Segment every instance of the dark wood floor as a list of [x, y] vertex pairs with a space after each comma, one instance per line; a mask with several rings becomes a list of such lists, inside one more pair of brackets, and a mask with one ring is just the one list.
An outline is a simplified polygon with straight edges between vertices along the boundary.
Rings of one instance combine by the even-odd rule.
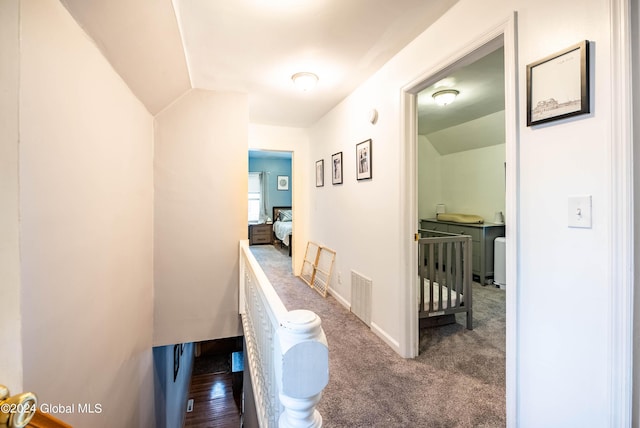
[[237, 402], [237, 393], [234, 400], [233, 388], [234, 378], [238, 374], [226, 373], [206, 373], [192, 376], [189, 398], [194, 400], [193, 411], [186, 414], [185, 423], [185, 428], [201, 428], [218, 427], [222, 428], [231, 427], [236, 428], [240, 427], [240, 417]]

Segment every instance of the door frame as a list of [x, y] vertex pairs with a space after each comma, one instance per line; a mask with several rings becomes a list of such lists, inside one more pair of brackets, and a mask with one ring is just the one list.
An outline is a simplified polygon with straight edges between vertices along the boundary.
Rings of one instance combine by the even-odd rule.
[[[609, 5], [611, 32], [611, 85], [610, 90], [612, 102], [611, 111], [611, 155], [610, 162], [611, 180], [609, 184], [611, 198], [609, 210], [611, 219], [611, 254], [609, 260], [609, 271], [611, 287], [611, 313], [609, 355], [610, 366], [609, 371], [611, 388], [608, 394], [610, 413], [610, 427], [637, 425], [639, 411], [638, 397], [633, 396], [635, 382], [640, 382], [637, 374], [640, 358], [634, 354], [634, 309], [639, 309], [638, 302], [634, 308], [634, 298], [638, 300], [638, 292], [634, 297], [634, 283], [640, 272], [640, 263], [635, 255], [634, 245], [640, 242], [640, 234], [634, 226], [634, 206], [640, 195], [640, 190], [633, 184], [638, 172], [634, 171], [634, 157], [638, 158], [637, 149], [634, 153], [634, 125], [639, 123], [633, 113], [634, 101], [638, 105], [633, 96], [638, 94], [637, 81], [639, 75], [637, 57], [634, 61], [639, 43], [635, 37], [638, 33], [638, 5], [628, 0], [610, 0]], [[639, 389], [636, 383], [635, 393]]]
[[[257, 147], [249, 146], [247, 153], [249, 157], [250, 152], [286, 153], [291, 154], [291, 175], [289, 183], [291, 191], [291, 207], [295, 217], [296, 212], [297, 198], [296, 188], [295, 183], [299, 180], [296, 180], [296, 152], [292, 149], [285, 149], [261, 147]], [[296, 270], [296, 264], [297, 258], [294, 244], [290, 241], [291, 255], [291, 265], [293, 274], [299, 274]], [[294, 221], [292, 225], [292, 235], [295, 236], [297, 232], [296, 227], [299, 222]], [[275, 218], [271, 220], [275, 222]]]
[[413, 236], [418, 230], [417, 163], [417, 93], [445, 76], [452, 70], [471, 62], [502, 45], [504, 49], [505, 63], [505, 95], [506, 179], [505, 206], [509, 219], [506, 225], [507, 246], [506, 251], [506, 281], [508, 285], [506, 296], [506, 396], [507, 426], [511, 426], [516, 420], [516, 408], [517, 345], [516, 341], [517, 317], [516, 313], [519, 277], [519, 265], [518, 252], [519, 244], [518, 179], [518, 150], [519, 145], [518, 118], [518, 94], [516, 40], [516, 12], [503, 21], [468, 43], [465, 48], [453, 53], [441, 63], [423, 72], [416, 78], [401, 89], [401, 142], [400, 171], [405, 171], [401, 178], [400, 205], [406, 211], [401, 219], [400, 247], [402, 251], [404, 265], [401, 271], [403, 288], [400, 313], [405, 314], [402, 321], [401, 350], [404, 357], [411, 358], [417, 356], [419, 328], [416, 307], [418, 283], [417, 261], [417, 246]]

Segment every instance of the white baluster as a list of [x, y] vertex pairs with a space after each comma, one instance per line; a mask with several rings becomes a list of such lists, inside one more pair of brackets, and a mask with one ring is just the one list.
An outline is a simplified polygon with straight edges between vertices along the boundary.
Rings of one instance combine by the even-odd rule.
[[328, 346], [324, 332], [321, 327], [320, 318], [313, 312], [306, 310], [296, 310], [287, 313], [278, 330], [275, 343], [274, 356], [280, 401], [284, 408], [279, 420], [279, 428], [313, 428], [322, 426], [322, 417], [315, 408], [321, 397], [322, 391], [328, 383], [329, 369], [328, 364]]

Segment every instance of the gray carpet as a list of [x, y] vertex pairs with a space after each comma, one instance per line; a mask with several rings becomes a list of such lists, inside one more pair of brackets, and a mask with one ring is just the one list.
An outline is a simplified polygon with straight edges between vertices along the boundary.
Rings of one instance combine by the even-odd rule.
[[277, 291], [288, 310], [310, 309], [319, 315], [329, 344], [330, 366], [330, 380], [318, 407], [323, 417], [324, 427], [492, 427], [505, 427], [505, 292], [490, 286], [486, 288], [474, 283], [474, 331], [467, 331], [464, 326], [465, 314], [457, 315], [458, 323], [440, 327], [422, 329], [420, 335], [420, 356], [412, 360], [403, 359], [390, 348], [365, 325], [332, 297], [323, 298], [291, 273], [291, 260], [286, 253], [269, 245], [251, 247], [252, 252]]

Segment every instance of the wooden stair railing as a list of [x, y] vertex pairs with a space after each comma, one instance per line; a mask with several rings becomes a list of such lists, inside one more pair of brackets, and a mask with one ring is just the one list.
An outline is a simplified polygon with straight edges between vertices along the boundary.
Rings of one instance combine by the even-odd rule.
[[44, 413], [37, 409], [30, 423], [26, 426], [29, 428], [73, 428], [72, 426], [54, 417], [47, 413]]
[[4, 385], [0, 385], [0, 428], [22, 428], [26, 427], [37, 428], [73, 428], [72, 426], [46, 413], [41, 412], [38, 408], [37, 399], [35, 393], [27, 392], [11, 396], [8, 388]]

